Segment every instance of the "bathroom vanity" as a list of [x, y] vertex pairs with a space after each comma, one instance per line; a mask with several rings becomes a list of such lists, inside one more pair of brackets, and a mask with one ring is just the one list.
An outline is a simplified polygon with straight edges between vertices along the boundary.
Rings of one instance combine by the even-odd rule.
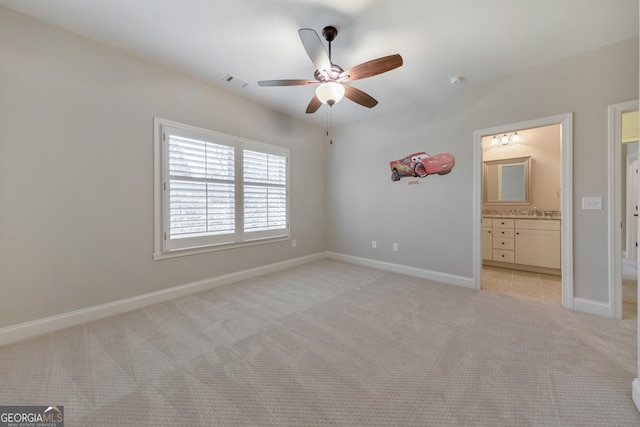
[[[533, 168], [556, 162], [556, 155], [536, 151], [536, 160], [530, 155], [518, 157], [508, 157], [496, 158], [497, 153], [491, 153], [492, 160], [483, 160], [483, 185], [482, 252], [483, 264], [488, 265], [550, 274], [561, 275], [561, 233], [561, 212], [557, 210], [540, 210], [535, 206], [543, 206], [547, 209], [558, 209], [560, 193], [559, 184], [559, 174], [550, 173], [548, 169], [534, 177]], [[522, 143], [517, 150], [510, 150], [510, 153], [531, 154]], [[545, 141], [536, 140], [536, 147]], [[538, 191], [533, 191], [534, 185]]]
[[483, 215], [482, 222], [482, 252], [483, 264], [501, 267], [561, 275], [561, 222], [560, 215], [555, 212], [548, 214], [493, 214]]

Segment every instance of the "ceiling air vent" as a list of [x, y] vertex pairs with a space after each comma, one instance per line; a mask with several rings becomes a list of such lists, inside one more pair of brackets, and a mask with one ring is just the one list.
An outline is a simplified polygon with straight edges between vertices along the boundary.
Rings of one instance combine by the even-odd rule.
[[242, 89], [246, 88], [249, 84], [246, 82], [238, 78], [231, 75], [227, 75], [224, 77], [224, 81], [230, 85], [234, 86], [234, 87]]

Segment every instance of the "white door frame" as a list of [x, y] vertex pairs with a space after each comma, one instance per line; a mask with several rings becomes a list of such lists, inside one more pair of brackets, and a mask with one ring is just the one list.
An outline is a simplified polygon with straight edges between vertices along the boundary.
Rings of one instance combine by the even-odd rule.
[[638, 232], [632, 232], [637, 229], [638, 222], [636, 216], [638, 213], [637, 207], [638, 201], [638, 175], [637, 171], [638, 165], [638, 152], [626, 155], [626, 193], [625, 197], [626, 215], [626, 230], [624, 238], [626, 241], [624, 258], [637, 260], [637, 250], [636, 245]]
[[638, 110], [638, 100], [634, 100], [617, 104], [609, 105], [608, 110], [608, 192], [609, 196], [608, 201], [608, 220], [609, 286], [610, 317], [617, 319], [622, 319], [622, 263], [621, 226], [622, 222], [621, 183], [620, 167], [621, 163], [622, 121], [622, 113]]
[[567, 113], [523, 122], [474, 131], [474, 148], [473, 177], [474, 181], [473, 200], [473, 247], [474, 289], [481, 289], [482, 264], [481, 241], [482, 193], [482, 137], [491, 135], [508, 133], [520, 130], [560, 124], [561, 130], [561, 178], [562, 252], [562, 305], [567, 308], [573, 309], [573, 161], [573, 113]]

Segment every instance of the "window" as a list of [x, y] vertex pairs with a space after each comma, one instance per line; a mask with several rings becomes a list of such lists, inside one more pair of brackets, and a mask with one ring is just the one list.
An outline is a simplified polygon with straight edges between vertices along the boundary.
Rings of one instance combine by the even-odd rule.
[[286, 228], [287, 220], [287, 157], [281, 155], [251, 150], [243, 149], [243, 174], [244, 196], [244, 233], [262, 233]]
[[156, 118], [156, 235], [155, 258], [226, 248], [278, 238], [289, 238], [289, 194], [288, 181], [289, 154], [287, 149], [247, 140]]

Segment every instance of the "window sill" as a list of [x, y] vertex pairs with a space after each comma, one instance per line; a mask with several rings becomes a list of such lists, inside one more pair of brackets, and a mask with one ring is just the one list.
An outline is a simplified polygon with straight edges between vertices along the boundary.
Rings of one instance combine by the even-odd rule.
[[154, 252], [153, 257], [154, 260], [160, 260], [200, 254], [214, 252], [236, 249], [246, 247], [292, 240], [290, 235], [284, 235], [282, 236], [264, 238], [241, 242], [206, 246], [163, 252]]

